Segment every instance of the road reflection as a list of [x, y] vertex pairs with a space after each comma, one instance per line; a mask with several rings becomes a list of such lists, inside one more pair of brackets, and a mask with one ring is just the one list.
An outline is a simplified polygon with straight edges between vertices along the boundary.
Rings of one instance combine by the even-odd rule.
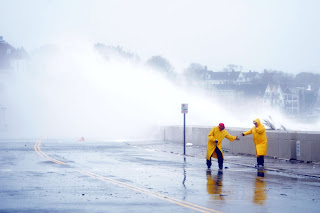
[[183, 179], [182, 184], [184, 188], [184, 193], [183, 200], [185, 200], [187, 195], [186, 184], [185, 186], [186, 178], [186, 157], [184, 157], [183, 168]]
[[207, 190], [208, 194], [213, 195], [212, 198], [212, 199], [217, 200], [224, 200], [224, 195], [220, 194], [222, 193], [223, 181], [223, 175], [222, 171], [218, 171], [216, 175], [212, 175], [212, 174], [211, 170], [207, 170], [206, 174], [207, 180]]
[[183, 181], [182, 183], [184, 188], [186, 189], [185, 183], [186, 179], [186, 159], [184, 156], [183, 170], [183, 178], [184, 176]]
[[261, 170], [260, 172], [258, 169], [257, 176], [255, 182], [255, 187], [253, 201], [255, 204], [264, 205], [265, 205], [266, 200], [267, 198], [266, 189], [265, 172], [266, 171]]

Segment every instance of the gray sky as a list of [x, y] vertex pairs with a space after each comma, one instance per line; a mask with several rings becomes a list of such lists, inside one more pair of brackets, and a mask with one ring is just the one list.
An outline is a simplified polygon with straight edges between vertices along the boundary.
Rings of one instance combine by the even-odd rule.
[[260, 71], [265, 68], [281, 70], [285, 72], [296, 73], [304, 71], [320, 73], [320, 25], [320, 1], [316, 0], [192, 0], [100, 0], [0, 0], [0, 33], [6, 41], [16, 47], [24, 46], [29, 52], [45, 44], [68, 42], [86, 42], [93, 43], [100, 42], [110, 45], [119, 45], [130, 51], [137, 53], [145, 61], [153, 55], [161, 55], [166, 58], [178, 69], [186, 67], [191, 63], [195, 62], [207, 65], [209, 69], [217, 71], [229, 64], [242, 65], [245, 71], [249, 69]]

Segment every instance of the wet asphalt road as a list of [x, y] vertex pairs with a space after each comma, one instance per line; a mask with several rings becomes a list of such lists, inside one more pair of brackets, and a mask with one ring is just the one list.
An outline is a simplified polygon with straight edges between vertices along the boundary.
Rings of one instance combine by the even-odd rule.
[[258, 171], [252, 168], [226, 163], [228, 169], [224, 169], [222, 173], [217, 170], [217, 162], [213, 162], [212, 170], [207, 171], [205, 164], [205, 159], [181, 155], [170, 151], [164, 152], [150, 148], [153, 144], [166, 143], [161, 141], [131, 142], [110, 142], [53, 140], [31, 141], [23, 140], [17, 141], [1, 140], [0, 145], [0, 212], [177, 212], [319, 212], [320, 206], [320, 179], [268, 171]]

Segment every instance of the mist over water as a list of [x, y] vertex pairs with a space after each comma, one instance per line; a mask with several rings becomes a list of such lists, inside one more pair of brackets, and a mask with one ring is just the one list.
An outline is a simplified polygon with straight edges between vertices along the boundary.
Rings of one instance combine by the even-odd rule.
[[[39, 137], [98, 138], [110, 140], [115, 139], [140, 139], [151, 138], [158, 133], [158, 128], [162, 125], [183, 125], [183, 114], [181, 114], [181, 103], [189, 103], [189, 112], [186, 116], [187, 125], [199, 125], [212, 127], [223, 121], [227, 127], [252, 127], [252, 120], [256, 118], [264, 119], [271, 112], [267, 110], [263, 110], [258, 106], [243, 105], [239, 106], [224, 106], [216, 99], [208, 97], [205, 92], [199, 89], [177, 86], [168, 80], [163, 75], [140, 64], [113, 60], [106, 61], [93, 49], [92, 45], [83, 45], [79, 46], [65, 45], [54, 49], [47, 54], [40, 52], [34, 54], [27, 71], [15, 73], [7, 76], [5, 87], [5, 94], [4, 101], [7, 105], [6, 118], [8, 125], [8, 131], [6, 135], [12, 137]], [[273, 120], [283, 119], [277, 114]]]
[[[192, 94], [181, 91], [161, 75], [140, 65], [113, 61], [106, 61], [95, 52], [91, 45], [85, 47], [76, 47], [66, 46], [56, 49], [48, 54], [35, 54], [29, 68], [26, 72], [18, 72], [8, 77], [5, 94], [6, 94], [8, 130], [9, 135], [19, 137], [92, 137], [111, 139], [117, 139], [149, 137], [157, 133], [159, 125], [182, 125], [182, 117], [180, 107], [181, 103], [188, 103], [193, 107], [201, 104], [205, 105], [201, 110], [210, 107], [208, 103]], [[195, 114], [193, 122], [209, 123], [210, 118], [200, 116]], [[212, 108], [219, 109], [215, 105], [211, 104]]]

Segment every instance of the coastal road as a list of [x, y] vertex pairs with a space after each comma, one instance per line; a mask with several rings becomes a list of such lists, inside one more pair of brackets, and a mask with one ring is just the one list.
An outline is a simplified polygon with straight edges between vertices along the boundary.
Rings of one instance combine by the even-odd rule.
[[226, 169], [221, 172], [217, 168], [217, 162], [214, 161], [211, 171], [206, 169], [204, 158], [200, 158], [182, 155], [175, 150], [169, 150], [161, 151], [150, 148], [153, 144], [166, 143], [162, 141], [85, 141], [63, 140], [0, 140], [0, 212], [166, 212], [304, 212], [319, 212], [320, 206], [320, 179], [271, 171], [258, 171], [253, 168], [225, 162]]

